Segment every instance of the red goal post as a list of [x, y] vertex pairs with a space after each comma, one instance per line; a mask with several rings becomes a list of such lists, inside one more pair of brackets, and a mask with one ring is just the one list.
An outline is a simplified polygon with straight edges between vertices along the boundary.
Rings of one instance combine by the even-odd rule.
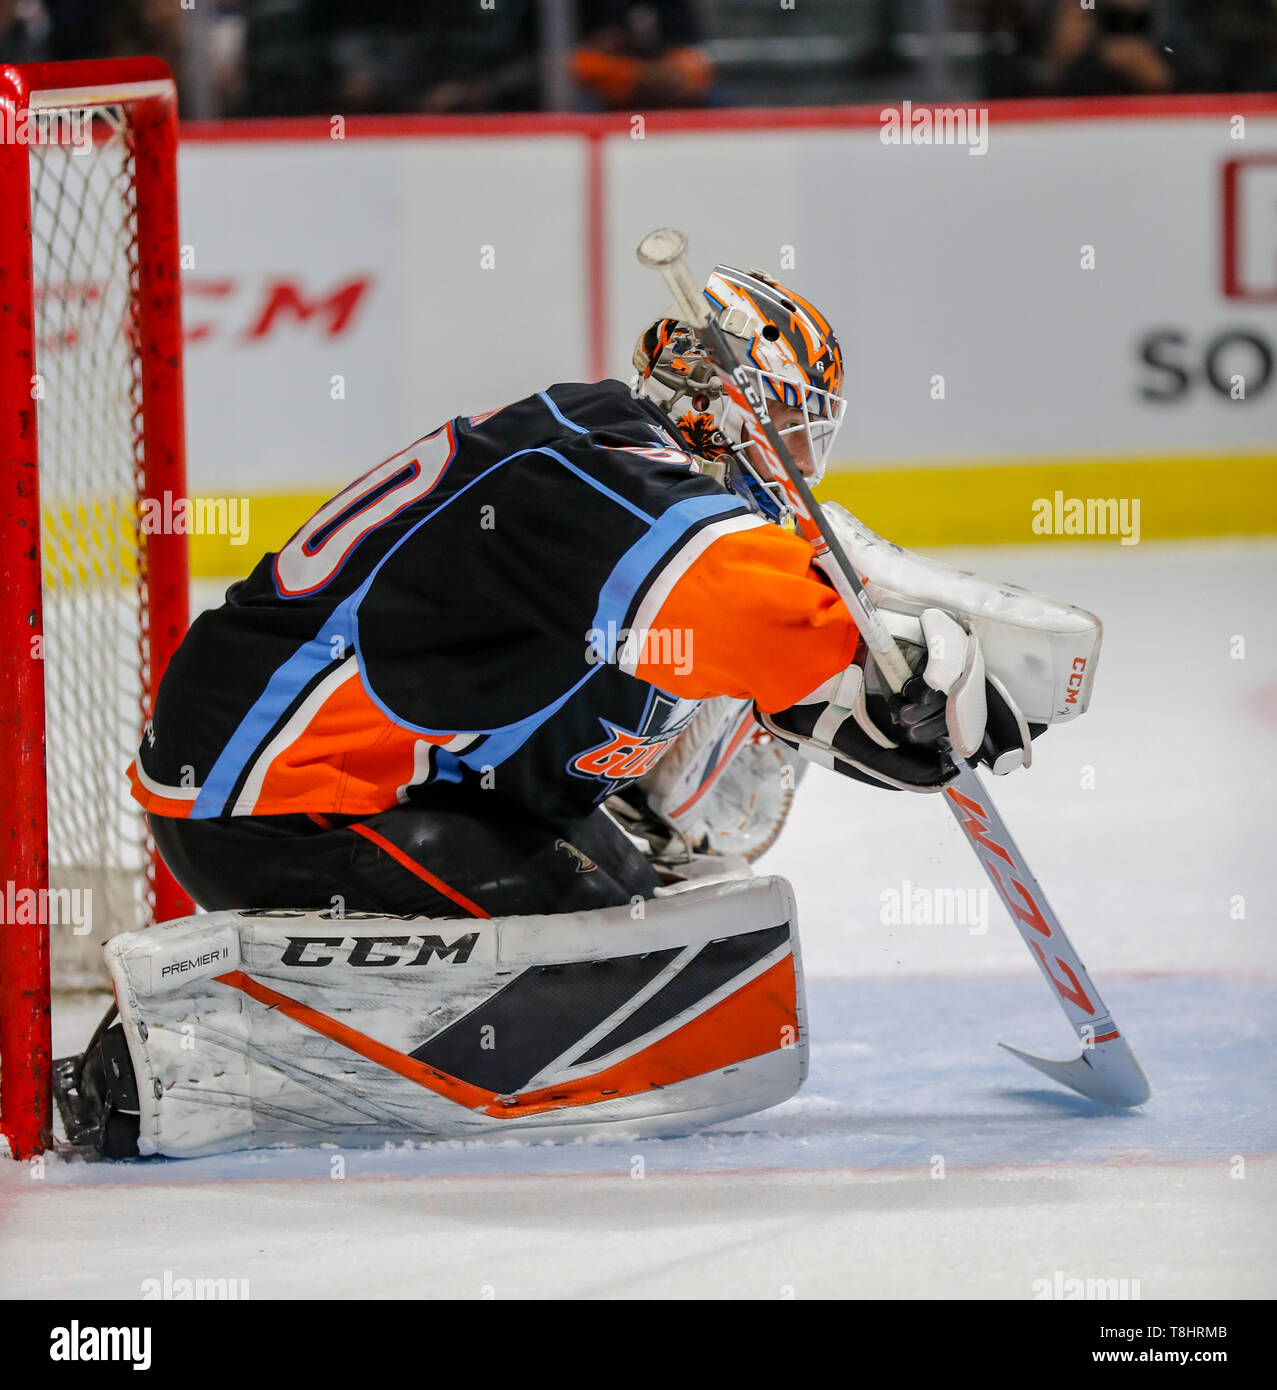
[[129, 798], [125, 769], [140, 740], [160, 677], [188, 622], [186, 536], [144, 532], [141, 499], [185, 495], [180, 265], [176, 184], [177, 104], [173, 76], [158, 58], [130, 58], [0, 67], [0, 683], [4, 691], [0, 762], [0, 1148], [22, 1157], [48, 1147], [52, 1135], [50, 1002], [52, 953], [78, 943], [87, 910], [93, 939], [190, 912], [192, 906], [155, 855], [144, 821]]

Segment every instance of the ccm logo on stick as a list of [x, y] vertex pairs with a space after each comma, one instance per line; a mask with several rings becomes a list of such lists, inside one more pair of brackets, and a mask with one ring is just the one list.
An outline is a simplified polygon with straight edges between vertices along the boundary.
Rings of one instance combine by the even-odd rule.
[[[944, 793], [964, 811], [963, 828], [977, 846], [977, 852], [1004, 905], [1013, 916], [1045, 939], [1053, 939], [1052, 929], [1027, 886], [1015, 874], [1015, 863], [1011, 853], [990, 834], [988, 814], [980, 803], [950, 787]], [[1025, 939], [1039, 958], [1042, 968], [1060, 996], [1088, 1014], [1094, 1015], [1096, 1010], [1068, 961], [1056, 954], [1053, 959], [1065, 978], [1055, 974], [1041, 944], [1030, 938]], [[1003, 860], [1012, 872], [1000, 871], [993, 856]]]

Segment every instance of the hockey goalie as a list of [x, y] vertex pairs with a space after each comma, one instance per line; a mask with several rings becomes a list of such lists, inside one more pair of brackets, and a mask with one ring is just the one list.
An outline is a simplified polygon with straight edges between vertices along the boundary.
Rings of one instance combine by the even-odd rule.
[[[953, 753], [1003, 774], [1030, 765], [1032, 736], [1086, 709], [1101, 631], [1091, 614], [900, 550], [831, 505], [825, 510], [915, 673], [898, 695], [884, 687], [853, 621], [756, 458], [749, 421], [728, 398], [689, 325], [665, 316], [639, 336], [633, 383], [558, 384], [486, 414], [454, 418], [354, 481], [195, 622], [168, 669], [130, 777], [164, 860], [204, 913], [113, 940], [106, 950], [120, 1017], [59, 1077], [85, 1147], [107, 1155], [197, 1155], [251, 1146], [628, 1132], [667, 1135], [767, 1108], [794, 1094], [806, 1075], [807, 1036], [794, 895], [784, 879], [752, 876], [751, 864], [779, 835], [808, 761], [879, 790], [849, 789], [847, 815], [870, 814], [880, 791], [938, 792], [955, 777]], [[844, 418], [842, 353], [830, 326], [813, 305], [761, 272], [717, 266], [704, 290], [716, 320], [733, 338], [802, 473], [819, 481]]]

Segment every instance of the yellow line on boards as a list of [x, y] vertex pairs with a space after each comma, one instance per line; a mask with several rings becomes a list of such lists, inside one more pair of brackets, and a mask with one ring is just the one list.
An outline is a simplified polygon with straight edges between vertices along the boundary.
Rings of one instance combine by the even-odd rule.
[[241, 578], [248, 574], [263, 554], [279, 550], [303, 522], [341, 489], [342, 484], [335, 484], [329, 491], [270, 494], [249, 494], [244, 499], [248, 504], [248, 524], [244, 544], [233, 544], [233, 536], [225, 534], [193, 534], [190, 538], [190, 570], [193, 578]]
[[1071, 524], [1079, 518], [1103, 516], [1107, 501], [1129, 521], [1138, 515], [1138, 540], [1277, 533], [1277, 454], [1145, 460], [1037, 460], [1032, 463], [838, 471], [827, 475], [817, 492], [822, 501], [839, 501], [874, 530], [897, 543], [912, 547], [1072, 541], [1118, 544], [1120, 537]]
[[[860, 469], [848, 465], [829, 473], [817, 491], [821, 500], [841, 502], [875, 530], [897, 543], [914, 547], [1072, 541], [1119, 544], [1119, 535], [1070, 527], [1070, 518], [1087, 516], [1086, 504], [1113, 502], [1129, 524], [1138, 500], [1138, 539], [1277, 534], [1277, 454], [1153, 459], [1047, 460], [1019, 463]], [[330, 491], [249, 495], [247, 543], [237, 546], [227, 534], [195, 534], [190, 537], [192, 575], [198, 578], [240, 577], [248, 573], [264, 553], [278, 550], [296, 529], [340, 488], [335, 484]], [[1091, 507], [1091, 520], [1106, 513]]]

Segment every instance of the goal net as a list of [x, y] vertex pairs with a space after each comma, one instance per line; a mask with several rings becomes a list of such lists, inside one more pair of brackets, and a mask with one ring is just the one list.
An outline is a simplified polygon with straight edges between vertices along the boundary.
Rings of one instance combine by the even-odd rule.
[[148, 530], [150, 515], [172, 515], [162, 499], [184, 491], [180, 319], [175, 177], [176, 123], [174, 86], [162, 62], [140, 59], [5, 68], [0, 82], [0, 273], [20, 290], [17, 320], [4, 326], [3, 439], [3, 663], [16, 709], [0, 758], [6, 790], [3, 900], [0, 904], [0, 1126], [14, 1152], [28, 1152], [48, 1142], [49, 989], [102, 986], [101, 944], [108, 936], [191, 910], [155, 855], [125, 774], [149, 716], [154, 687], [188, 617], [185, 539]]

